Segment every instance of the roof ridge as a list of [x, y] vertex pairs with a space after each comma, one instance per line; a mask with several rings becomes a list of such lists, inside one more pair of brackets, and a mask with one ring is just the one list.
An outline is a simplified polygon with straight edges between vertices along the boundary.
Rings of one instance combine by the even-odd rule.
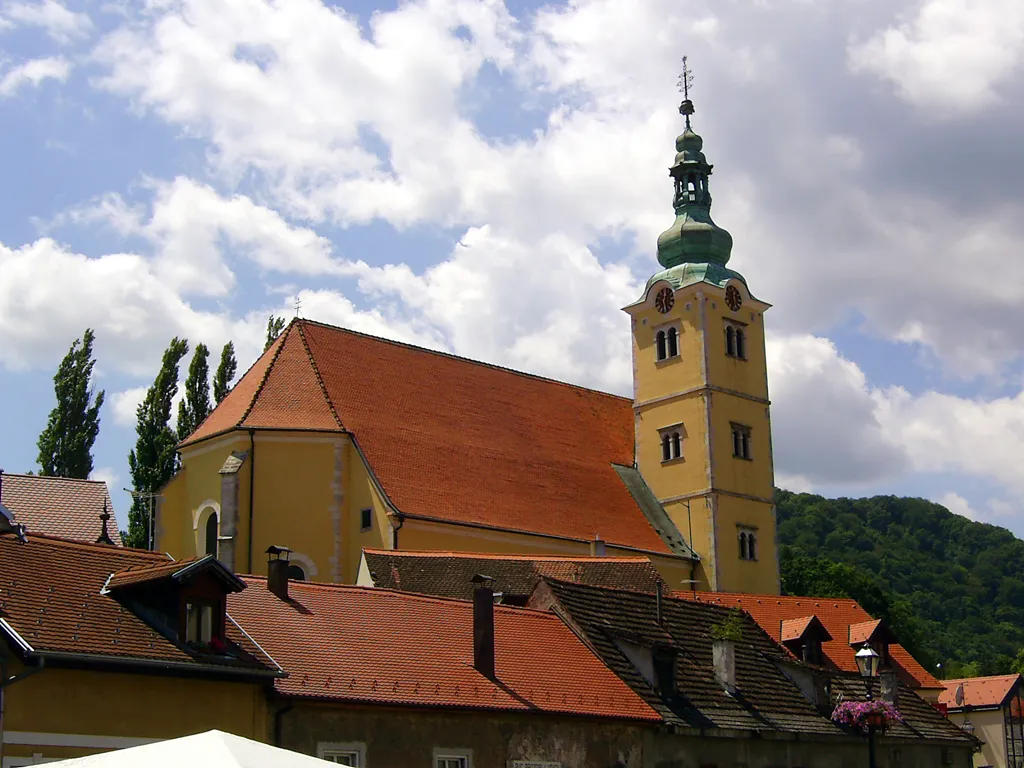
[[[274, 348], [260, 382], [249, 401], [249, 403], [242, 415], [236, 423], [231, 429], [237, 429], [245, 423], [254, 408], [256, 408], [256, 401], [262, 393], [267, 381], [270, 377], [270, 373], [277, 362], [283, 348], [288, 340], [288, 336], [292, 332], [292, 328], [297, 322], [293, 320], [286, 329], [269, 345]], [[239, 381], [242, 381], [249, 373], [269, 350], [264, 349], [262, 354], [257, 357], [253, 364], [246, 373], [239, 377]]]
[[307, 358], [311, 366], [323, 396], [339, 429], [345, 430], [345, 427], [333, 402], [327, 389], [309, 343], [306, 338], [302, 323], [296, 318], [291, 322], [298, 327], [299, 337], [305, 350]]
[[812, 596], [778, 595], [736, 592], [710, 592], [706, 590], [673, 590], [673, 593], [684, 593], [698, 596], [696, 600], [703, 601], [702, 595], [713, 595], [717, 598], [739, 598], [743, 597], [774, 601], [778, 603], [785, 601], [792, 603], [801, 600], [819, 602], [847, 603], [859, 609], [869, 616], [865, 621], [874, 619], [859, 603], [856, 599], [845, 597], [818, 597]]
[[552, 555], [509, 554], [478, 552], [463, 552], [447, 550], [430, 550], [426, 551], [394, 550], [371, 548], [363, 548], [365, 553], [404, 557], [447, 557], [481, 559], [521, 560], [526, 561], [568, 561], [650, 563], [650, 558], [646, 556], [628, 556]]
[[[435, 603], [467, 605], [471, 604], [473, 600], [432, 595], [383, 587], [378, 587], [354, 584], [306, 581], [289, 581], [289, 588], [298, 586], [302, 589], [310, 589], [327, 591], [334, 590], [349, 592], [357, 592], [376, 595], [385, 594], [393, 595], [414, 601]], [[557, 618], [551, 612], [524, 606], [512, 606], [496, 604], [494, 609], [515, 614], [520, 613]], [[262, 582], [268, 579], [264, 576], [247, 574], [237, 576], [244, 581], [252, 580]]]
[[354, 335], [417, 351], [426, 353], [504, 372], [523, 377], [563, 386], [571, 389], [595, 394], [627, 402], [633, 402], [633, 398], [620, 395], [560, 380], [499, 365], [417, 345], [387, 338], [306, 318], [299, 318], [295, 322], [314, 325], [324, 328]]
[[87, 478], [73, 478], [51, 475], [46, 475], [31, 473], [20, 473], [3, 471], [0, 475], [1, 478], [18, 477], [22, 478], [43, 479], [49, 481], [61, 481], [66, 482], [89, 483], [103, 485], [107, 485], [107, 481], [103, 480]]
[[[77, 548], [97, 549], [106, 553], [115, 553], [119, 555], [145, 556], [166, 559], [167, 555], [163, 553], [145, 549], [122, 546], [112, 546], [108, 544], [102, 544], [42, 533], [36, 533], [29, 531], [28, 536], [29, 542], [35, 541], [39, 543], [66, 546]], [[0, 534], [0, 536], [14, 536], [14, 534]]]

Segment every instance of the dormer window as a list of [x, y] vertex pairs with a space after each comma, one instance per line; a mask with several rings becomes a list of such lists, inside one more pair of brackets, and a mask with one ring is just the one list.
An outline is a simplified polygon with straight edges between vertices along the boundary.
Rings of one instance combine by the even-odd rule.
[[662, 455], [662, 463], [667, 462], [682, 458], [682, 425], [676, 425], [659, 430], [661, 443]]
[[746, 332], [743, 324], [729, 319], [725, 324], [726, 356], [740, 360], [747, 360], [746, 354], [747, 344]]
[[194, 602], [187, 602], [186, 607], [186, 634], [185, 641], [189, 644], [195, 644], [204, 646], [209, 645], [214, 636], [214, 605], [210, 603]]
[[834, 639], [817, 617], [813, 614], [799, 618], [783, 620], [780, 625], [780, 641], [797, 658], [807, 663], [821, 666], [823, 662], [822, 643]]
[[655, 336], [656, 358], [658, 362], [675, 358], [679, 356], [679, 329], [673, 325], [657, 329]]

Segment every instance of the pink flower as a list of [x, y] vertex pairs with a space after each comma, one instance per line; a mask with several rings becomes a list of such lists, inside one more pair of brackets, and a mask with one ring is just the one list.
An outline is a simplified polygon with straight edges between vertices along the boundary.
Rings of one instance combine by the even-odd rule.
[[868, 700], [866, 701], [844, 701], [837, 705], [832, 714], [832, 720], [837, 724], [866, 730], [869, 724], [869, 718], [880, 715], [883, 722], [883, 727], [888, 727], [895, 722], [902, 722], [903, 719], [896, 707], [892, 703], [882, 700]]

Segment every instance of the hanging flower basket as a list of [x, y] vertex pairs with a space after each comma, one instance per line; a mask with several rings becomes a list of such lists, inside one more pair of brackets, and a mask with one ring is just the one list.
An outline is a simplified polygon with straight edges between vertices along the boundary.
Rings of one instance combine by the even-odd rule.
[[843, 701], [835, 707], [831, 720], [840, 725], [858, 729], [866, 732], [870, 727], [879, 730], [885, 730], [897, 722], [902, 722], [902, 716], [892, 703], [882, 700], [871, 700], [867, 701]]

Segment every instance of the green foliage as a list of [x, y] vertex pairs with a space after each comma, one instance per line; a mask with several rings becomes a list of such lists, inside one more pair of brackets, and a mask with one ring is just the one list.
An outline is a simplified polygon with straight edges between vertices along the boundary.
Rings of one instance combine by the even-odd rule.
[[831, 499], [779, 490], [776, 495], [779, 527], [780, 561], [784, 589], [795, 594], [846, 595], [857, 599], [871, 614], [885, 618], [900, 640], [922, 664], [934, 671], [936, 662], [943, 661], [947, 678], [973, 664], [982, 675], [1007, 673], [1024, 644], [1024, 543], [1003, 528], [967, 520], [928, 500], [887, 496], [861, 499]]
[[218, 404], [226, 397], [231, 388], [230, 383], [233, 379], [237, 370], [237, 362], [235, 355], [233, 343], [229, 341], [223, 347], [218, 367], [213, 380], [214, 402]]
[[[137, 410], [137, 440], [135, 448], [129, 453], [129, 468], [135, 492], [142, 494], [157, 493], [174, 474], [177, 436], [169, 424], [173, 399], [177, 392], [178, 370], [179, 363], [189, 350], [187, 341], [174, 337], [164, 354], [161, 367], [153, 383]], [[129, 511], [129, 525], [126, 546], [141, 547], [147, 546], [151, 510], [154, 502], [150, 498], [136, 497]]]
[[179, 404], [177, 423], [177, 435], [179, 440], [183, 440], [194, 432], [207, 417], [212, 409], [210, 401], [208, 357], [209, 351], [205, 344], [200, 343], [196, 347], [185, 383], [185, 397]]
[[285, 328], [286, 323], [284, 318], [271, 315], [268, 319], [266, 340], [264, 352], [269, 348]]
[[711, 631], [713, 639], [718, 640], [727, 640], [738, 641], [742, 639], [742, 633], [744, 625], [744, 621], [743, 612], [735, 608], [730, 610], [728, 616], [712, 626]]
[[91, 380], [95, 361], [92, 356], [94, 337], [93, 329], [86, 329], [82, 337], [74, 342], [60, 364], [54, 378], [56, 405], [49, 415], [46, 426], [37, 440], [40, 475], [87, 479], [93, 469], [92, 448], [98, 435], [100, 423], [99, 414], [106, 394], [102, 391], [94, 394], [91, 388]]

